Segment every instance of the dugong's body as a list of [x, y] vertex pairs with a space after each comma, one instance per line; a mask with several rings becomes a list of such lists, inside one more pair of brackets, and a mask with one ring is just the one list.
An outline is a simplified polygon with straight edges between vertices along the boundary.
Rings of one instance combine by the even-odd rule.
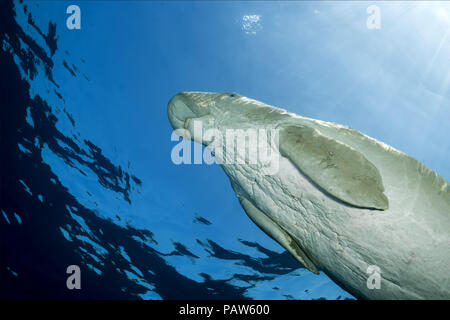
[[[269, 174], [261, 163], [242, 163], [222, 164], [243, 207], [251, 219], [269, 235], [280, 243], [310, 270], [316, 273], [321, 270], [356, 297], [370, 299], [450, 299], [450, 193], [447, 181], [413, 158], [356, 130], [341, 125], [302, 117], [236, 94], [187, 92], [177, 94], [168, 104], [169, 119], [174, 129], [187, 129], [193, 140], [209, 145], [213, 139], [202, 137], [192, 129], [194, 121], [202, 124], [203, 128], [213, 128], [224, 135], [226, 129], [276, 129], [279, 134], [279, 145], [270, 144], [279, 156], [278, 171]], [[226, 149], [224, 156], [225, 160], [230, 150]], [[377, 286], [378, 271], [381, 280]], [[248, 152], [256, 152], [251, 147]]]

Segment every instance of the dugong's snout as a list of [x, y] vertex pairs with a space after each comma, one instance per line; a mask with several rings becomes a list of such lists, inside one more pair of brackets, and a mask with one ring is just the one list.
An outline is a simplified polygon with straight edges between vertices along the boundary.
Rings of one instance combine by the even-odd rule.
[[171, 99], [168, 103], [167, 110], [169, 120], [173, 128], [176, 129], [183, 128], [185, 121], [189, 118], [196, 117], [195, 113], [189, 108], [185, 97], [183, 92], [177, 94], [173, 97]]
[[186, 121], [187, 119], [196, 118], [202, 117], [210, 114], [210, 107], [215, 98], [218, 94], [214, 93], [202, 92], [180, 92], [171, 99], [168, 104], [168, 114], [169, 120], [174, 129], [177, 129], [185, 127]]

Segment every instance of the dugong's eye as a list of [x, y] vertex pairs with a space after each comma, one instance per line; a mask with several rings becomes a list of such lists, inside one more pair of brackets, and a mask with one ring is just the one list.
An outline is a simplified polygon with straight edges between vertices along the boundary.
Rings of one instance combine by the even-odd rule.
[[229, 97], [235, 97], [236, 95], [232, 93], [233, 94], [229, 94]]

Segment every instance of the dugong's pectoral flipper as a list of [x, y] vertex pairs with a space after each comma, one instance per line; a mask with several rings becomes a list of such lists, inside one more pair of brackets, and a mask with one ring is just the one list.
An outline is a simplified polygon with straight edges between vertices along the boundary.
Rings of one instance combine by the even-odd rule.
[[346, 144], [323, 135], [316, 129], [304, 126], [291, 126], [282, 127], [280, 131], [279, 149], [281, 154], [289, 159], [306, 175], [321, 188], [339, 200], [358, 207], [379, 209], [384, 210], [388, 209], [389, 203], [387, 197], [383, 194], [384, 189], [382, 178], [377, 168], [361, 153]]
[[297, 242], [284, 230], [275, 222], [271, 219], [264, 213], [253, 205], [250, 201], [245, 198], [241, 196], [238, 196], [240, 202], [245, 211], [252, 221], [259, 227], [268, 235], [280, 244], [287, 250], [310, 271], [316, 274], [319, 274], [319, 272], [314, 264], [307, 255]]

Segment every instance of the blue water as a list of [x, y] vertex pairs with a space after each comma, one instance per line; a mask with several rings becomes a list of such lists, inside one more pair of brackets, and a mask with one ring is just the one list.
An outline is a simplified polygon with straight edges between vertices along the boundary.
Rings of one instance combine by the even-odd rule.
[[[226, 176], [218, 165], [175, 165], [171, 160], [171, 151], [176, 143], [170, 140], [172, 129], [165, 114], [168, 100], [179, 91], [236, 92], [305, 116], [348, 125], [413, 156], [446, 178], [450, 178], [448, 126], [450, 115], [450, 72], [449, 4], [436, 2], [380, 2], [381, 29], [368, 29], [366, 8], [373, 2], [222, 2], [80, 1], [81, 30], [69, 30], [66, 25], [68, 1], [2, 1], [1, 58], [1, 138], [0, 297], [162, 299], [221, 299], [344, 299], [353, 297], [335, 284], [323, 273], [314, 276], [250, 221], [241, 208]], [[82, 272], [82, 290], [66, 289], [66, 267], [73, 264], [79, 265]]]

